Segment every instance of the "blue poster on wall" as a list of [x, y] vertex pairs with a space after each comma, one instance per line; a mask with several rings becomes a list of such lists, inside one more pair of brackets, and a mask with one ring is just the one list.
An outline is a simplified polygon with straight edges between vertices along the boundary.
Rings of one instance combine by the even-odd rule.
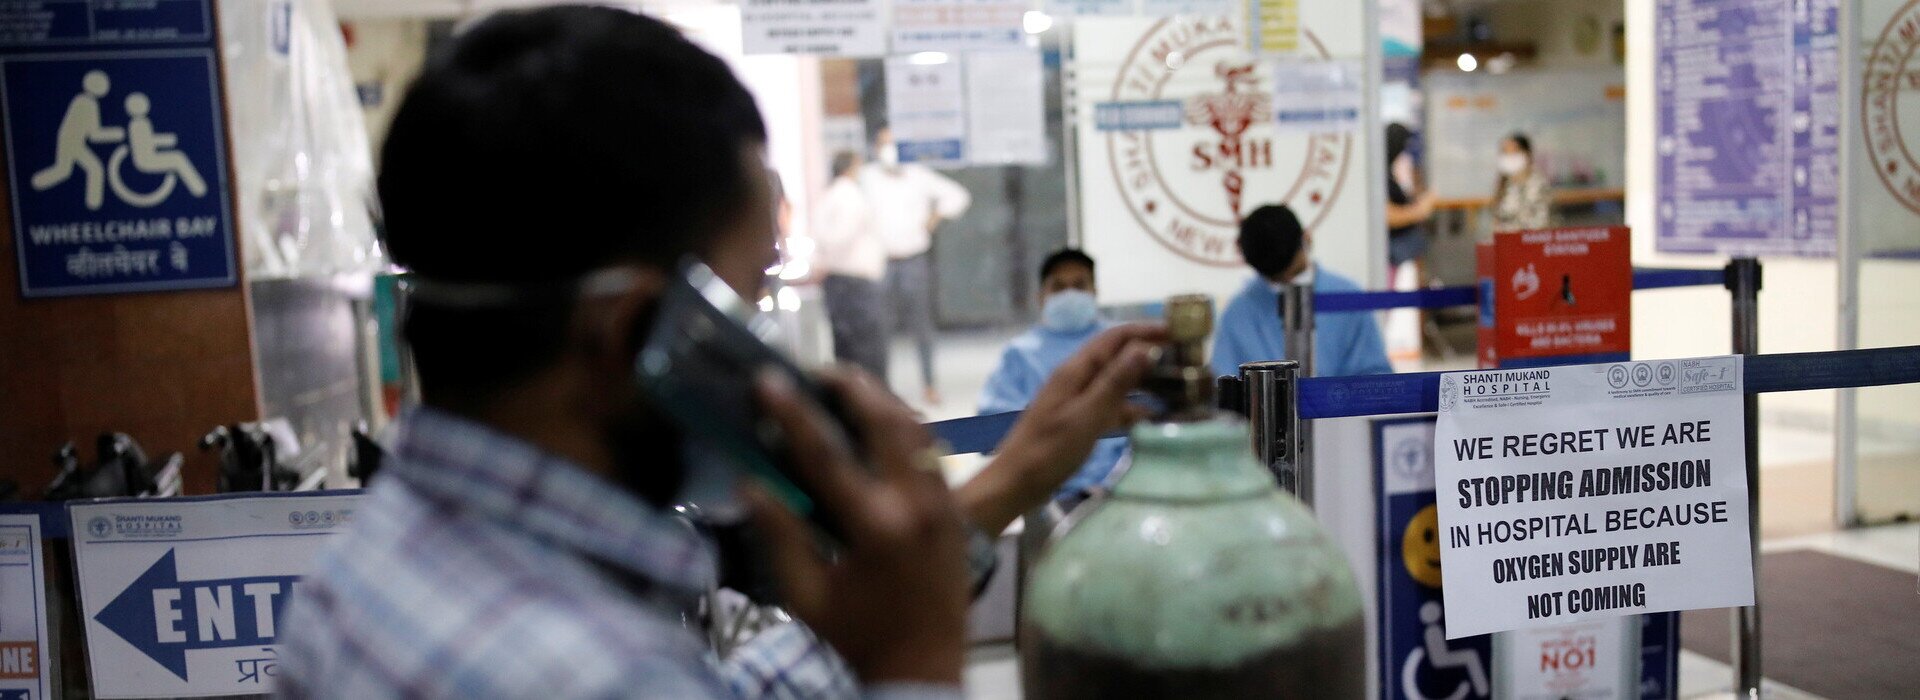
[[0, 11], [0, 98], [8, 160], [13, 235], [22, 295], [29, 297], [221, 287], [237, 280], [227, 178], [226, 137], [208, 0], [159, 0], [144, 3], [7, 3]]
[[1373, 421], [1373, 449], [1377, 490], [1378, 640], [1381, 697], [1390, 700], [1474, 700], [1492, 698], [1492, 638], [1486, 635], [1450, 640], [1445, 637], [1439, 554], [1438, 523], [1432, 453], [1435, 417], [1380, 419]]
[[1838, 160], [1838, 87], [1837, 0], [1659, 0], [1656, 4], [1657, 248], [1663, 252], [1744, 255], [1831, 255], [1836, 244]]

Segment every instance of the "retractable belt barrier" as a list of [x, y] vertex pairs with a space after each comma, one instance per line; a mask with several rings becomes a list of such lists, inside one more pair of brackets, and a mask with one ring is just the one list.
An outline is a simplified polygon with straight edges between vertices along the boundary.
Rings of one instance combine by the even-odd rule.
[[[1874, 386], [1920, 382], [1920, 346], [1746, 356], [1742, 383], [1750, 393], [1761, 393]], [[1309, 378], [1300, 381], [1299, 408], [1301, 418], [1330, 418], [1431, 412], [1437, 410], [1438, 383], [1443, 371], [1399, 374]], [[933, 422], [929, 426], [954, 454], [992, 451], [1019, 417], [1019, 411]]]
[[[1476, 305], [1479, 301], [1479, 288], [1469, 285], [1409, 291], [1320, 293], [1313, 296], [1316, 312], [1345, 312], [1383, 310], [1397, 308], [1436, 308]], [[1699, 269], [1683, 268], [1636, 268], [1633, 273], [1633, 290], [1644, 290], [1696, 286], [1722, 286], [1726, 279], [1726, 271], [1720, 268]]]

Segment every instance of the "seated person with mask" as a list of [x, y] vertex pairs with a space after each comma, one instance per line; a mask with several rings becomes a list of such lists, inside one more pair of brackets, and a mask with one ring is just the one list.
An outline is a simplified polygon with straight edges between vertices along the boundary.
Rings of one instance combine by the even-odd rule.
[[[1078, 249], [1065, 248], [1047, 256], [1040, 268], [1042, 316], [1038, 325], [1011, 340], [982, 391], [979, 403], [981, 415], [1025, 409], [1059, 366], [1102, 331], [1114, 325], [1100, 318], [1095, 294], [1094, 259]], [[1058, 489], [1055, 498], [1068, 498], [1104, 481], [1125, 450], [1126, 438], [1100, 439], [1077, 473]]]
[[[1279, 310], [1280, 286], [1291, 282], [1310, 283], [1315, 293], [1363, 291], [1354, 282], [1310, 261], [1309, 253], [1312, 241], [1293, 212], [1284, 205], [1266, 205], [1252, 212], [1241, 223], [1238, 244], [1243, 257], [1257, 274], [1229, 302], [1220, 317], [1212, 353], [1213, 370], [1222, 375], [1237, 375], [1240, 363], [1289, 359], [1285, 354], [1285, 333]], [[1339, 376], [1392, 373], [1379, 330], [1370, 312], [1314, 313], [1314, 376]]]

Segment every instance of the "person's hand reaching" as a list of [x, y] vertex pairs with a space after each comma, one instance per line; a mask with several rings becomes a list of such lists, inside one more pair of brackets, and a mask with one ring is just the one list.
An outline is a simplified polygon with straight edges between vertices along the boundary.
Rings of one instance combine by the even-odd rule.
[[1004, 439], [992, 464], [959, 490], [960, 503], [970, 522], [987, 534], [996, 534], [1020, 514], [1044, 504], [1053, 491], [1072, 476], [1090, 454], [1095, 441], [1106, 433], [1132, 425], [1144, 416], [1146, 410], [1127, 401], [1127, 395], [1141, 384], [1166, 338], [1165, 327], [1157, 323], [1139, 323], [1115, 327], [1094, 338], [1054, 372]]
[[[865, 683], [906, 682], [958, 685], [964, 660], [969, 583], [963, 529], [957, 509], [929, 451], [934, 439], [904, 404], [858, 371], [836, 370], [822, 375], [823, 384], [839, 395], [865, 441], [859, 460], [821, 409], [802, 399], [790, 382], [772, 375], [761, 379], [759, 391], [763, 407], [788, 438], [800, 477], [823, 509], [843, 528], [846, 540], [831, 560], [822, 555], [808, 525], [755, 484], [746, 489], [757, 526], [767, 541], [786, 607], [835, 649]], [[861, 458], [874, 470], [860, 467]]]

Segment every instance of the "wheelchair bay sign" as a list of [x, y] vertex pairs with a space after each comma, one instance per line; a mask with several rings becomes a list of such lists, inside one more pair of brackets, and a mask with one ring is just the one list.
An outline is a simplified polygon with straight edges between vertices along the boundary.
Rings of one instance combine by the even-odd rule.
[[155, 0], [141, 3], [0, 3], [0, 106], [4, 115], [13, 234], [22, 295], [28, 297], [220, 287], [236, 283], [236, 264], [227, 187], [226, 142], [210, 0]]

